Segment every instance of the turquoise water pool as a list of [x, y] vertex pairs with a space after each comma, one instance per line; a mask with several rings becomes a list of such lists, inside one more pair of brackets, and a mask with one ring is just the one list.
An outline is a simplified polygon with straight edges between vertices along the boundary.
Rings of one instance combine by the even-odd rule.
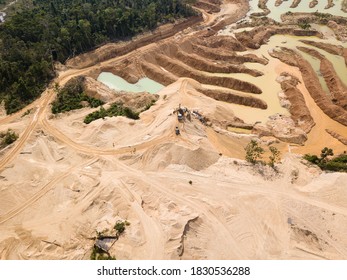
[[109, 72], [103, 72], [98, 76], [97, 80], [108, 86], [109, 88], [120, 91], [134, 92], [136, 93], [145, 91], [153, 94], [158, 92], [165, 87], [161, 84], [155, 81], [148, 78], [143, 78], [139, 80], [136, 84], [132, 84], [128, 82], [122, 78]]

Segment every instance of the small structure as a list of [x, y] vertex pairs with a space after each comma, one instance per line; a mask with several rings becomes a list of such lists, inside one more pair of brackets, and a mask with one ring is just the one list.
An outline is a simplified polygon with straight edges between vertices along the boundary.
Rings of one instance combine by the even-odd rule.
[[176, 135], [180, 135], [180, 131], [178, 127], [176, 125], [175, 131]]
[[179, 112], [178, 113], [177, 115], [178, 121], [183, 121], [183, 114]]

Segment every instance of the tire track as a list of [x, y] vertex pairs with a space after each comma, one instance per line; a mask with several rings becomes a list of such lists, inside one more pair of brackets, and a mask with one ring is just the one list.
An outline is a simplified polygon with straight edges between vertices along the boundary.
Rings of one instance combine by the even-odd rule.
[[51, 181], [45, 185], [36, 193], [24, 203], [19, 206], [16, 207], [0, 217], [0, 224], [2, 224], [16, 216], [22, 212], [26, 209], [31, 205], [37, 201], [46, 194], [60, 181], [64, 179], [70, 175], [72, 171], [76, 170], [76, 169], [85, 167], [94, 163], [99, 159], [94, 158], [85, 162], [74, 167], [69, 168], [67, 171], [60, 175], [56, 177]]

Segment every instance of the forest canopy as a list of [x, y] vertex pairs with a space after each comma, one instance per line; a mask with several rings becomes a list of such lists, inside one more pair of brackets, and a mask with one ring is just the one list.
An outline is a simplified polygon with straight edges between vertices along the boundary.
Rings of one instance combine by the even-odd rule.
[[185, 0], [50, 0], [25, 0], [16, 8], [16, 12], [6, 19], [4, 23], [0, 24], [0, 101], [4, 100], [7, 113], [14, 113], [29, 103], [36, 99], [54, 76], [53, 65], [53, 60], [64, 62], [70, 57], [90, 50], [101, 44], [131, 37], [141, 32], [153, 29], [162, 23], [172, 22], [177, 19], [191, 16], [197, 14], [187, 3], [193, 1]]

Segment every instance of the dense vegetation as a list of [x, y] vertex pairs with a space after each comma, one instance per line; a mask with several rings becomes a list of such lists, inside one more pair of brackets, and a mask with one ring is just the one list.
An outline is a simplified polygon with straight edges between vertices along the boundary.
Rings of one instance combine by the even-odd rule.
[[322, 149], [320, 157], [316, 155], [314, 155], [308, 154], [304, 155], [304, 159], [318, 166], [323, 170], [326, 170], [340, 172], [347, 172], [347, 155], [346, 153], [333, 157], [334, 155], [333, 150], [326, 147]]
[[47, 84], [54, 76], [53, 65], [54, 59], [63, 62], [68, 58], [77, 54], [90, 50], [103, 43], [120, 39], [128, 38], [140, 32], [155, 28], [158, 24], [172, 21], [178, 18], [191, 16], [196, 13], [186, 4], [187, 0], [56, 0], [52, 1], [42, 0], [24, 0], [11, 17], [6, 18], [6, 22], [0, 25], [0, 101], [5, 100], [6, 113], [13, 113], [37, 98]]
[[77, 109], [87, 106], [94, 108], [104, 104], [102, 101], [91, 97], [85, 94], [83, 87], [85, 77], [78, 77], [71, 80], [62, 88], [57, 87], [56, 90], [58, 91], [56, 100], [52, 102], [52, 113], [56, 114], [59, 113]]
[[16, 134], [13, 130], [9, 129], [5, 132], [1, 132], [0, 135], [0, 149], [2, 149], [7, 146], [11, 144], [17, 140], [18, 138], [18, 134]]
[[101, 106], [100, 110], [94, 112], [87, 115], [84, 120], [84, 123], [88, 124], [95, 120], [102, 118], [108, 117], [119, 116], [124, 116], [128, 118], [135, 119], [139, 119], [139, 113], [135, 112], [129, 108], [127, 107], [122, 106], [124, 105], [117, 103], [113, 103], [110, 108], [106, 110], [102, 107]]

